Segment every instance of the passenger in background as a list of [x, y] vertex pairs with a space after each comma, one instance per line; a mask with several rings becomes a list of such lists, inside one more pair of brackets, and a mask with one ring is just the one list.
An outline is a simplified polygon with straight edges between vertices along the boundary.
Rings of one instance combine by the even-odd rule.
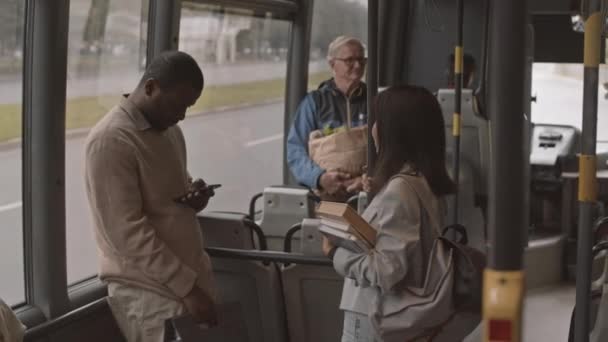
[[[465, 53], [463, 56], [463, 88], [468, 89], [472, 88], [476, 69], [476, 64], [474, 58], [469, 54]], [[447, 80], [448, 88], [455, 88], [454, 54], [450, 54], [447, 62], [448, 64], [446, 69], [447, 71]]]
[[448, 175], [445, 162], [445, 136], [442, 112], [436, 98], [427, 89], [411, 86], [393, 86], [379, 94], [375, 103], [378, 116], [372, 130], [378, 157], [371, 192], [376, 194], [363, 216], [377, 231], [376, 247], [367, 253], [355, 253], [343, 248], [336, 248], [324, 237], [323, 250], [333, 261], [334, 267], [345, 279], [340, 307], [345, 313], [342, 342], [374, 342], [374, 331], [368, 316], [381, 305], [392, 305], [383, 301], [407, 285], [422, 287], [433, 242], [439, 236], [444, 214], [442, 197], [454, 192], [454, 184]]
[[[325, 169], [316, 162], [311, 159], [309, 147], [312, 132], [313, 138], [327, 136], [346, 127], [354, 127], [366, 125], [367, 121], [367, 91], [362, 79], [367, 61], [363, 44], [357, 39], [345, 36], [339, 36], [329, 45], [327, 58], [334, 77], [322, 83], [318, 89], [311, 92], [303, 99], [298, 108], [287, 139], [287, 160], [291, 171], [299, 183], [311, 189], [318, 189], [322, 193], [338, 198], [344, 198], [361, 190], [362, 184], [360, 177], [363, 165], [356, 165], [359, 170]], [[356, 147], [365, 155], [366, 141], [364, 145]], [[360, 137], [359, 142], [367, 139]]]
[[203, 239], [195, 213], [205, 208], [213, 193], [202, 180], [192, 182], [187, 170], [185, 141], [181, 129], [175, 124], [184, 119], [187, 108], [195, 103], [200, 96], [204, 85], [203, 75], [195, 60], [184, 52], [161, 53], [148, 66], [138, 86], [96, 124], [89, 134], [86, 143], [85, 176], [86, 189], [93, 218], [100, 265], [100, 279], [108, 284], [108, 303], [121, 331], [129, 342], [163, 342], [165, 320], [188, 312], [201, 322], [215, 324], [214, 284], [209, 257], [203, 250]]

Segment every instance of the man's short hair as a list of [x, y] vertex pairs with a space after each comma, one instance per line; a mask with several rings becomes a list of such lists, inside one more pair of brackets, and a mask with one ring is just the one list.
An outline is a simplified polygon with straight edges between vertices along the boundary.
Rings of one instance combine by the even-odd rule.
[[189, 54], [179, 51], [167, 51], [161, 53], [153, 59], [146, 69], [140, 81], [140, 85], [144, 84], [149, 79], [155, 79], [159, 82], [161, 89], [168, 89], [181, 84], [188, 84], [197, 90], [202, 91], [204, 84], [204, 78], [201, 70], [196, 61]]
[[329, 44], [328, 49], [327, 59], [331, 61], [332, 60], [337, 57], [338, 53], [343, 46], [351, 44], [359, 46], [365, 53], [365, 48], [362, 42], [358, 39], [353, 37], [347, 36], [338, 36]]
[[[467, 87], [476, 68], [475, 60], [471, 54], [465, 53], [463, 56], [463, 83], [464, 87]], [[455, 87], [454, 55], [453, 53], [449, 55], [447, 63], [447, 81], [449, 87]]]

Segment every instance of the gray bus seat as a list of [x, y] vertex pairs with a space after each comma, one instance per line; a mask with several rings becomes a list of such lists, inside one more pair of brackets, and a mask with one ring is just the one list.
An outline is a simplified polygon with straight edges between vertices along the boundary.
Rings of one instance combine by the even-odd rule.
[[300, 252], [303, 254], [313, 256], [323, 256], [322, 247], [322, 234], [318, 230], [320, 219], [304, 219], [302, 222], [302, 226], [299, 245], [300, 247]]
[[289, 253], [300, 253], [309, 256], [324, 256], [322, 249], [322, 235], [318, 230], [320, 222], [320, 219], [310, 218], [306, 218], [299, 224], [293, 226], [286, 235], [283, 251]]
[[[605, 239], [601, 241], [597, 241], [592, 250], [592, 259], [594, 263], [598, 261], [602, 262], [602, 270], [600, 276], [592, 281], [591, 286], [589, 306], [589, 319], [590, 337], [587, 341], [594, 342], [602, 342], [608, 340], [608, 274], [608, 255], [605, 253], [608, 249], [608, 243]], [[574, 342], [575, 322], [576, 310], [579, 309], [575, 306], [572, 311], [569, 330], [568, 342]], [[604, 217], [596, 221], [595, 228], [608, 222], [608, 217]]]
[[[490, 144], [490, 130], [489, 121], [475, 114], [473, 100], [472, 90], [468, 89], [463, 89], [462, 93], [460, 151], [461, 161], [468, 162], [472, 168], [473, 176], [474, 195], [478, 198], [487, 198], [488, 194], [488, 181], [490, 166], [491, 151]], [[453, 154], [452, 123], [452, 119], [454, 111], [454, 105], [455, 93], [454, 89], [439, 89], [437, 97], [442, 109], [446, 131], [446, 144], [448, 155]]]
[[205, 247], [219, 247], [241, 249], [254, 249], [253, 234], [252, 230], [247, 228], [244, 222], [246, 218], [245, 214], [215, 212], [206, 212], [198, 215], [198, 219], [202, 230]]
[[170, 319], [165, 322], [165, 335], [164, 342], [198, 342], [202, 341], [209, 342], [250, 342], [245, 324], [247, 318], [243, 316], [242, 306], [238, 303], [227, 303], [218, 306], [216, 309], [219, 317], [217, 326], [209, 328], [199, 326], [195, 321], [193, 316], [188, 314]]
[[[343, 278], [337, 274], [333, 268], [328, 266], [298, 265], [290, 264], [282, 268], [281, 275], [286, 306], [287, 320], [290, 342], [300, 342], [317, 341], [322, 342], [339, 341], [342, 333], [343, 315], [339, 308], [339, 303], [342, 290]], [[304, 219], [300, 225], [300, 229], [293, 234], [294, 238], [299, 235], [298, 243], [294, 240], [294, 250], [298, 246], [302, 254], [309, 256], [322, 256], [321, 243], [321, 235], [318, 231], [319, 219]], [[286, 247], [291, 245], [285, 243]]]
[[[274, 263], [265, 264], [259, 261], [212, 258], [213, 270], [221, 303], [240, 303], [243, 315], [246, 319], [247, 334], [250, 342], [284, 342], [286, 338], [286, 330], [283, 299], [279, 271]], [[224, 213], [206, 213], [198, 216], [205, 241], [205, 247], [220, 247], [242, 249], [254, 249], [251, 227], [247, 225], [247, 215]]]
[[263, 210], [261, 220], [257, 223], [262, 229], [267, 238], [269, 250], [282, 251], [284, 242], [285, 235], [291, 226], [302, 221], [305, 218], [313, 217], [314, 211], [314, 204], [310, 198], [308, 189], [300, 188], [276, 187], [266, 187], [263, 193]]
[[[608, 255], [605, 251], [601, 252], [595, 253], [596, 257], [593, 259], [603, 259], [603, 268], [599, 277], [592, 282], [592, 293], [597, 292], [601, 293], [601, 297], [598, 304], [595, 320], [591, 320], [593, 327], [590, 338], [590, 342], [608, 341]], [[595, 224], [595, 229], [597, 233], [599, 227], [608, 223], [608, 217], [604, 217], [597, 220]], [[601, 246], [598, 240], [596, 246]]]
[[[198, 219], [202, 230], [205, 243], [205, 247], [218, 247], [240, 249], [254, 249], [267, 250], [267, 245], [266, 238], [261, 228], [246, 215], [242, 213], [226, 212], [208, 212], [210, 213], [199, 214]], [[253, 234], [257, 239], [253, 241]]]
[[608, 284], [603, 283], [601, 292], [602, 294], [597, 308], [597, 312], [595, 316], [595, 320], [591, 320], [593, 327], [590, 337], [590, 341], [593, 342], [608, 341]]
[[28, 342], [56, 341], [67, 342], [105, 342], [109, 341], [118, 342], [126, 342], [112, 314], [107, 302], [107, 296], [75, 309], [59, 317], [54, 318], [41, 324], [28, 328], [25, 333], [23, 341]]
[[343, 278], [337, 274], [333, 268], [328, 266], [298, 265], [292, 264], [282, 269], [281, 275], [286, 306], [287, 322], [290, 342], [331, 342], [340, 341], [343, 324], [343, 314], [339, 307], [343, 283]]

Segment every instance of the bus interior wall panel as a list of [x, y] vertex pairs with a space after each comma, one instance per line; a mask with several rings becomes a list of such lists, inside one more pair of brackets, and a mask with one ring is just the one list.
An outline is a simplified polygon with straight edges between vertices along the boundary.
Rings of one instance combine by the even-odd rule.
[[581, 7], [581, 0], [534, 0], [529, 2], [529, 9], [532, 14], [569, 14], [574, 13], [579, 11]]
[[[532, 18], [535, 34], [535, 54], [534, 56], [535, 62], [554, 63], [583, 63], [584, 34], [573, 30], [571, 15], [567, 14], [565, 15], [533, 15]], [[600, 61], [605, 59], [605, 50], [602, 45]]]
[[[418, 0], [409, 2], [409, 22], [405, 37], [399, 39], [406, 41], [404, 59], [396, 62], [405, 65], [402, 80], [410, 84], [414, 84], [426, 87], [433, 91], [447, 86], [446, 72], [448, 65], [448, 56], [453, 53], [456, 39], [456, 2], [451, 0], [422, 1]], [[464, 2], [464, 52], [472, 55], [475, 60], [478, 70], [481, 61], [482, 51], [482, 36], [484, 20], [478, 20], [484, 16], [484, 0], [469, 0]], [[380, 61], [385, 64], [390, 61], [385, 58]], [[475, 80], [473, 85], [475, 89], [479, 80]]]

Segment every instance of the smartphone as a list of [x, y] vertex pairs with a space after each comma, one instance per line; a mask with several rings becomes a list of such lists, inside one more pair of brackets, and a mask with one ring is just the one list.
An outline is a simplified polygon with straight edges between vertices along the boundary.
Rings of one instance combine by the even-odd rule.
[[[200, 190], [214, 191], [218, 188], [222, 186], [221, 184], [209, 184], [211, 185], [206, 185], [206, 187]], [[180, 203], [185, 203], [188, 195], [194, 192], [189, 192], [185, 194], [174, 200], [177, 202]]]
[[211, 184], [206, 186], [207, 189], [214, 190], [221, 187], [223, 185], [219, 184]]

